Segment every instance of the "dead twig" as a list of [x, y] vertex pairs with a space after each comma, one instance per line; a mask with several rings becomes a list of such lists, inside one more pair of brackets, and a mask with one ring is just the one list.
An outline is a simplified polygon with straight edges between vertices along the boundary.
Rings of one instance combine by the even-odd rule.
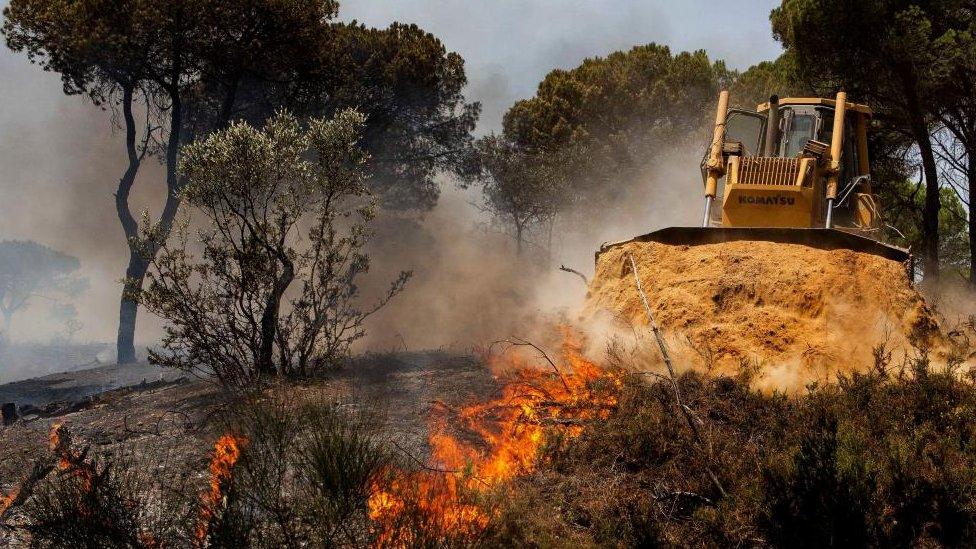
[[714, 506], [714, 503], [708, 498], [693, 492], [681, 491], [670, 492], [670, 493], [654, 497], [658, 501], [665, 501], [673, 499], [681, 499], [681, 498], [698, 500], [710, 506]]
[[[462, 471], [450, 469], [446, 469], [430, 466], [397, 443], [396, 441], [390, 441], [394, 447], [413, 461], [422, 469], [426, 471], [441, 474], [451, 474], [458, 475], [462, 474]], [[470, 477], [488, 487], [489, 485], [486, 481], [474, 475]]]
[[572, 394], [572, 391], [569, 386], [561, 371], [553, 360], [548, 355], [545, 351], [530, 341], [515, 336], [496, 342], [497, 343], [506, 343], [515, 347], [530, 347], [539, 353], [539, 358], [543, 358], [551, 367], [557, 375], [568, 394]]
[[14, 488], [10, 493], [5, 496], [0, 495], [0, 527], [12, 528], [3, 521], [8, 511], [25, 503], [33, 493], [35, 486], [49, 474], [54, 469], [54, 465], [50, 459], [39, 459], [34, 462], [30, 472], [19, 485]]
[[589, 285], [588, 279], [583, 273], [579, 271], [564, 265], [560, 265], [559, 270], [573, 274], [574, 274], [580, 277], [584, 283], [584, 284]]

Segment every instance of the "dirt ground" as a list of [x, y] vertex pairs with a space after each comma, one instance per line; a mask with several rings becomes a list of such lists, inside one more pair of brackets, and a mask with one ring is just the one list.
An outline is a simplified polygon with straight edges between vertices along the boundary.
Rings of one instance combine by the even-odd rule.
[[883, 341], [891, 348], [904, 349], [920, 344], [938, 349], [943, 342], [934, 313], [908, 279], [902, 264], [876, 256], [847, 250], [821, 250], [800, 245], [750, 241], [737, 241], [689, 247], [651, 242], [634, 242], [611, 248], [599, 256], [596, 273], [590, 284], [585, 314], [591, 318], [611, 310], [617, 320], [632, 326], [647, 326], [647, 319], [627, 257], [633, 256], [655, 320], [677, 346], [692, 347], [697, 360], [715, 372], [730, 373], [746, 362], [760, 365], [779, 387], [802, 384], [834, 370], [872, 364], [872, 348]]
[[[75, 448], [90, 447], [91, 453], [110, 458], [125, 449], [144, 453], [148, 467], [163, 454], [168, 463], [184, 463], [186, 474], [200, 480], [206, 479], [210, 450], [222, 427], [222, 413], [231, 400], [211, 382], [179, 378], [139, 384], [94, 395], [87, 395], [74, 403], [51, 407], [52, 417], [35, 416], [0, 429], [0, 489], [5, 495], [25, 478], [36, 460], [53, 459], [49, 447], [49, 435], [54, 425], [59, 424], [70, 433]], [[343, 406], [366, 409], [381, 418], [383, 433], [403, 452], [418, 460], [426, 458], [428, 421], [433, 406], [456, 406], [498, 391], [498, 385], [482, 362], [470, 356], [435, 351], [362, 356], [349, 367], [315, 382], [277, 386], [269, 390], [298, 400], [310, 394], [331, 399]], [[0, 547], [17, 546], [16, 533], [0, 527]], [[70, 383], [72, 374], [62, 374], [62, 381]]]

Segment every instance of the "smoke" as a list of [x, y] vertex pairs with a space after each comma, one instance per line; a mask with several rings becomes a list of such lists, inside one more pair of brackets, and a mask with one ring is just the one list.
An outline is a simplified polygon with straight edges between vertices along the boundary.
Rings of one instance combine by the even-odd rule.
[[400, 269], [412, 269], [415, 275], [405, 290], [371, 320], [364, 347], [381, 350], [446, 348], [466, 350], [512, 336], [533, 337], [540, 326], [547, 326], [561, 318], [574, 323], [586, 296], [586, 287], [578, 276], [557, 269], [563, 264], [592, 278], [595, 265], [593, 256], [603, 242], [625, 240], [670, 225], [694, 225], [700, 214], [701, 181], [697, 167], [701, 156], [701, 149], [688, 145], [674, 152], [663, 153], [634, 180], [608, 182], [622, 190], [616, 202], [601, 210], [566, 212], [554, 223], [551, 249], [546, 231], [518, 257], [513, 238], [494, 225], [490, 217], [478, 208], [481, 198], [477, 189], [462, 190], [448, 185], [436, 208], [421, 221], [380, 216], [371, 250], [372, 270], [366, 289], [373, 294]]
[[[58, 77], [28, 64], [23, 56], [4, 51], [0, 55], [0, 95], [6, 105], [0, 112], [0, 203], [0, 239], [30, 239], [80, 258], [81, 264], [79, 275], [88, 279], [91, 287], [74, 301], [84, 326], [76, 340], [110, 340], [116, 329], [120, 283], [127, 258], [127, 247], [114, 210], [113, 193], [124, 167], [125, 159], [121, 136], [114, 132], [110, 113], [95, 107], [84, 97], [68, 97], [63, 94]], [[50, 318], [48, 303], [37, 298], [28, 309], [15, 315], [11, 332], [16, 340], [44, 340], [56, 335], [63, 328]], [[158, 206], [163, 196], [157, 184], [162, 178], [160, 166], [152, 160], [146, 162], [133, 193], [134, 210]], [[139, 326], [141, 340], [151, 340], [157, 333], [153, 321], [144, 315]]]
[[[374, 258], [374, 289], [401, 267], [417, 271], [409, 289], [375, 320], [370, 345], [406, 344], [411, 347], [461, 345], [517, 330], [510, 321], [554, 310], [567, 310], [581, 299], [584, 290], [578, 278], [554, 269], [560, 262], [590, 274], [593, 252], [602, 241], [625, 238], [669, 224], [694, 222], [695, 194], [695, 158], [654, 167], [643, 182], [620, 182], [633, 190], [630, 202], [613, 211], [591, 213], [595, 223], [584, 230], [566, 220], [554, 226], [552, 260], [539, 267], [537, 248], [516, 262], [512, 245], [471, 202], [481, 201], [476, 189], [461, 191], [445, 180], [442, 203], [421, 219], [381, 219]], [[468, 97], [484, 104], [478, 134], [499, 130], [504, 111], [517, 99], [530, 96], [543, 76], [554, 68], [576, 66], [581, 59], [652, 41], [671, 44], [675, 49], [705, 48], [739, 68], [779, 53], [768, 33], [766, 17], [773, 2], [759, 1], [725, 10], [707, 9], [703, 1], [676, 6], [670, 3], [623, 2], [610, 7], [601, 2], [504, 2], [479, 4], [416, 0], [397, 3], [370, 1], [343, 4], [341, 17], [383, 27], [395, 20], [414, 22], [440, 37], [450, 51], [457, 51], [467, 60]], [[114, 209], [113, 193], [126, 162], [121, 137], [113, 127], [112, 113], [93, 106], [84, 96], [65, 97], [58, 77], [28, 63], [26, 56], [0, 50], [0, 95], [4, 103], [0, 121], [0, 239], [30, 239], [78, 257], [91, 287], [73, 302], [85, 327], [75, 336], [78, 341], [112, 341], [115, 336], [122, 276], [128, 252]], [[145, 161], [131, 197], [133, 210], [159, 211], [162, 201], [163, 170], [155, 160]], [[46, 340], [61, 330], [42, 302], [15, 316], [12, 337], [17, 340]], [[136, 338], [142, 345], [157, 340], [160, 322], [140, 311]]]
[[485, 109], [479, 132], [497, 131], [505, 109], [516, 100], [532, 96], [543, 77], [554, 68], [570, 69], [587, 57], [600, 56], [651, 42], [670, 45], [675, 51], [704, 49], [715, 58], [725, 59], [732, 68], [744, 69], [757, 62], [778, 57], [782, 50], [770, 34], [768, 18], [770, 11], [779, 4], [779, 0], [750, 0], [721, 4], [708, 0], [689, 0], [682, 2], [635, 0], [602, 1], [586, 0], [498, 0], [491, 2], [448, 2], [444, 0], [360, 0], [341, 4], [340, 17], [346, 20], [355, 19], [370, 26], [383, 27], [395, 21], [417, 24], [440, 38], [449, 49], [463, 55], [470, 84], [470, 98], [484, 102]]

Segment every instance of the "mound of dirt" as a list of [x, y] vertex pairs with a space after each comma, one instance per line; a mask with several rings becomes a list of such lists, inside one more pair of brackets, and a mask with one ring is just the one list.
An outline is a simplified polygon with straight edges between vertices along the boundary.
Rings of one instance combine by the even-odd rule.
[[936, 319], [920, 294], [911, 286], [902, 264], [872, 255], [845, 250], [821, 250], [795, 244], [740, 241], [696, 246], [678, 246], [649, 242], [635, 242], [615, 247], [601, 254], [589, 289], [584, 315], [593, 317], [605, 311], [634, 326], [648, 324], [629, 264], [627, 254], [633, 254], [645, 292], [657, 322], [676, 345], [694, 348], [698, 363], [728, 374], [746, 364], [760, 365], [764, 374], [784, 378], [782, 385], [821, 378], [825, 373], [868, 367], [873, 363], [872, 348], [885, 341], [891, 349], [909, 349], [912, 342], [941, 349], [942, 339]]

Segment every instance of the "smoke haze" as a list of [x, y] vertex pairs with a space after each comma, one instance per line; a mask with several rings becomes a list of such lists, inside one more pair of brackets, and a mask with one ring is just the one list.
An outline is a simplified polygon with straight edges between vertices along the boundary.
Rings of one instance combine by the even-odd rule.
[[687, 144], [675, 151], [663, 154], [634, 181], [614, 182], [625, 188], [619, 199], [604, 210], [572, 212], [558, 218], [554, 226], [551, 251], [545, 248], [545, 242], [527, 247], [521, 258], [516, 256], [514, 240], [484, 218], [477, 205], [481, 199], [476, 189], [461, 190], [448, 186], [436, 208], [420, 225], [379, 219], [378, 237], [371, 248], [374, 271], [370, 278], [377, 290], [380, 276], [388, 278], [399, 268], [414, 270], [415, 274], [405, 291], [372, 320], [366, 346], [382, 349], [451, 348], [464, 350], [510, 336], [528, 337], [555, 317], [563, 315], [572, 322], [586, 295], [586, 287], [576, 275], [558, 270], [561, 264], [593, 277], [595, 252], [602, 243], [626, 239], [671, 225], [693, 225], [700, 214], [700, 178], [697, 168], [702, 152], [702, 146]]
[[[777, 56], [780, 50], [768, 32], [768, 13], [775, 1], [750, 1], [719, 10], [703, 1], [684, 2], [506, 1], [486, 3], [439, 0], [369, 1], [343, 4], [340, 17], [382, 27], [396, 20], [417, 24], [436, 35], [466, 59], [470, 100], [482, 101], [484, 108], [478, 134], [499, 130], [502, 115], [514, 100], [531, 96], [542, 77], [553, 68], [571, 68], [587, 57], [650, 42], [664, 43], [676, 50], [701, 48], [739, 68]], [[111, 113], [93, 107], [84, 97], [65, 97], [58, 76], [45, 72], [4, 48], [0, 54], [0, 197], [0, 239], [31, 239], [78, 257], [92, 287], [75, 302], [85, 328], [76, 337], [81, 340], [113, 341], [117, 326], [118, 300], [127, 251], [111, 198], [125, 164], [121, 136], [112, 129]], [[480, 338], [498, 337], [513, 329], [508, 321], [580, 302], [584, 292], [581, 280], [560, 271], [536, 272], [529, 261], [514, 262], [511, 240], [491, 229], [487, 219], [473, 203], [481, 202], [477, 189], [458, 190], [453, 181], [444, 180], [442, 202], [422, 219], [384, 221], [377, 229], [372, 287], [379, 287], [399, 269], [412, 268], [417, 272], [406, 293], [372, 323], [371, 346], [429, 347], [467, 345]], [[673, 200], [686, 185], [697, 185], [697, 150], [690, 150], [633, 185], [627, 208], [612, 212], [595, 229], [582, 232], [556, 223], [552, 261], [592, 273], [593, 253], [601, 241], [626, 238], [668, 224], [694, 222], [698, 201]], [[145, 163], [133, 192], [133, 210], [161, 208], [163, 171], [156, 161]], [[44, 323], [46, 308], [37, 306], [14, 318], [13, 339], [48, 339], [56, 327]], [[145, 344], [159, 336], [159, 322], [140, 311], [137, 340]]]

